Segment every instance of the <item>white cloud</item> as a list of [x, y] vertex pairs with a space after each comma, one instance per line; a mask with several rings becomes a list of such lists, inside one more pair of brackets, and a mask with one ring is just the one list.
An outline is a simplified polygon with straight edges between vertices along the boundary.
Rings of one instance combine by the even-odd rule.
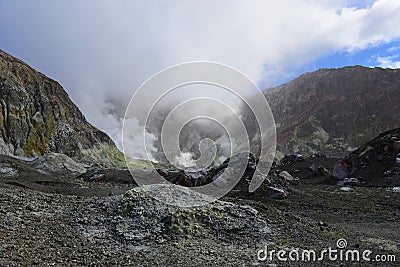
[[371, 0], [365, 8], [352, 6], [360, 1], [297, 0], [275, 1], [195, 1], [176, 0], [172, 1], [51, 1], [16, 1], [0, 1], [0, 33], [2, 37], [0, 44], [2, 48], [23, 59], [51, 77], [61, 82], [74, 100], [93, 124], [109, 133], [116, 131], [115, 123], [106, 123], [111, 109], [117, 123], [134, 90], [151, 75], [170, 65], [193, 60], [210, 60], [230, 65], [242, 71], [256, 81], [268, 86], [276, 83], [303, 66], [321, 57], [340, 51], [352, 51], [378, 45], [400, 38], [400, 0], [380, 0], [371, 5]]
[[396, 68], [400, 68], [400, 64], [399, 55], [394, 55], [396, 56], [378, 57], [377, 57], [376, 61], [377, 61], [380, 67], [385, 68], [390, 68], [394, 69]]
[[387, 48], [387, 52], [392, 53], [400, 50], [400, 46], [395, 46], [391, 47], [388, 49]]

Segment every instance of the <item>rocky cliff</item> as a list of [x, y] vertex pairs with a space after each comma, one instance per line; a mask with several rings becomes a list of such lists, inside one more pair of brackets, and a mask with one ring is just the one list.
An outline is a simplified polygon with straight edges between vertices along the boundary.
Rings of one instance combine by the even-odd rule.
[[116, 150], [115, 145], [107, 135], [88, 123], [78, 108], [71, 100], [60, 84], [35, 70], [20, 60], [0, 50], [0, 154], [24, 156], [31, 156], [42, 155], [48, 152], [62, 153], [74, 158], [80, 158], [84, 152], [96, 147], [103, 146]]
[[343, 156], [376, 136], [380, 133], [400, 126], [400, 69], [367, 68], [360, 66], [354, 66], [335, 69], [321, 69], [311, 73], [307, 73], [288, 83], [272, 89], [265, 90], [265, 94], [273, 112], [277, 126], [278, 142], [278, 149], [281, 153], [293, 153], [312, 154], [321, 152], [330, 156]]

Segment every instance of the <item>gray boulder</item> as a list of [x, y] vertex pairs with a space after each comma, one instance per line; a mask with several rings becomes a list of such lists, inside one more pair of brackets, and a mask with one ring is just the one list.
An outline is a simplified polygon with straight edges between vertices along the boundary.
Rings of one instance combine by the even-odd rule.
[[332, 174], [332, 176], [338, 179], [343, 179], [349, 176], [350, 174], [350, 172], [348, 164], [343, 160], [339, 160], [335, 165]]
[[[157, 200], [151, 197], [147, 192], [140, 188], [134, 188], [126, 193], [121, 201], [119, 212], [124, 219], [119, 221], [116, 226], [116, 233], [122, 238], [128, 241], [143, 241], [151, 239], [155, 237], [173, 239], [190, 236], [206, 240], [217, 235], [221, 239], [227, 239], [248, 240], [250, 243], [259, 241], [267, 238], [271, 231], [267, 224], [259, 215], [257, 211], [249, 206], [243, 206], [218, 200], [205, 206], [184, 208], [165, 204], [167, 202]], [[171, 197], [175, 198], [187, 193], [188, 188], [174, 186], [166, 188], [164, 185], [157, 189], [157, 186], [152, 186], [151, 190], [168, 190], [168, 192], [165, 197]]]

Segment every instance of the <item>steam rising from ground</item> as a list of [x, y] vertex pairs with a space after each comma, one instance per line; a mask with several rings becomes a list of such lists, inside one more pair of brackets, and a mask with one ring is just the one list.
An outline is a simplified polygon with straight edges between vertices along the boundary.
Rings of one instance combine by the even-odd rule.
[[[180, 114], [176, 114], [174, 118], [178, 121], [184, 116], [194, 116], [200, 110], [207, 110], [211, 114], [219, 114], [221, 119], [218, 123], [204, 119], [199, 119], [189, 122], [180, 130], [179, 143], [182, 153], [174, 157], [173, 164], [183, 167], [190, 167], [195, 165], [197, 160], [201, 155], [199, 146], [200, 142], [206, 138], [214, 141], [216, 148], [216, 155], [213, 164], [217, 165], [221, 163], [227, 158], [231, 156], [232, 148], [238, 147], [236, 144], [232, 144], [225, 130], [220, 126], [230, 124], [232, 118], [230, 113], [224, 116], [225, 109], [214, 106], [204, 106], [200, 104], [192, 103], [190, 109], [186, 108], [184, 113]], [[182, 96], [169, 96], [160, 103], [160, 108], [148, 118], [146, 130], [144, 127], [145, 121], [140, 121], [136, 118], [126, 120], [128, 125], [130, 134], [129, 138], [130, 144], [127, 153], [141, 159], [147, 159], [148, 154], [151, 160], [159, 162], [167, 162], [164, 155], [164, 150], [161, 143], [161, 131], [164, 121], [174, 108], [181, 103]], [[146, 142], [147, 154], [139, 149], [143, 142]], [[228, 93], [220, 95], [220, 98], [228, 99], [233, 97]], [[195, 94], [192, 88], [187, 88], [189, 96]], [[118, 126], [112, 133], [116, 136], [120, 134]], [[239, 104], [233, 107], [239, 114]], [[207, 94], [207, 88], [203, 88], [203, 93]], [[117, 139], [120, 147], [122, 141]], [[206, 152], [211, 150], [211, 148], [207, 148]], [[142, 139], [144, 134], [145, 140]]]
[[189, 152], [182, 152], [181, 155], [175, 157], [175, 159], [174, 163], [181, 167], [185, 168], [195, 166], [195, 161], [193, 158], [193, 153]]
[[[183, 167], [190, 167], [195, 165], [196, 159], [200, 156], [199, 143], [205, 138], [211, 138], [215, 143], [217, 150], [216, 156], [213, 164], [218, 165], [231, 156], [231, 152], [236, 149], [238, 145], [233, 138], [230, 139], [224, 130], [216, 123], [204, 120], [199, 120], [187, 124], [181, 131], [180, 140], [180, 145], [182, 152], [180, 155], [175, 157], [173, 164]], [[163, 104], [163, 110], [156, 114], [152, 119], [151, 126], [145, 129], [144, 124], [136, 118], [126, 119], [124, 127], [128, 128], [129, 135], [125, 137], [129, 143], [124, 152], [129, 155], [133, 155], [139, 159], [149, 159], [155, 162], [166, 162], [160, 140], [160, 133], [163, 121], [171, 109], [179, 103], [179, 101], [171, 101]], [[122, 152], [122, 137], [121, 132], [123, 121], [122, 119], [117, 119], [113, 114], [106, 114], [107, 120], [111, 128], [108, 132], [118, 147]], [[230, 115], [220, 122], [223, 124], [229, 124], [231, 119]], [[208, 107], [201, 107], [194, 105], [192, 110], [194, 112], [200, 108], [204, 109]], [[146, 151], [141, 150], [144, 142], [146, 146]], [[210, 112], [221, 112], [221, 110], [214, 110]], [[239, 106], [237, 106], [237, 112], [240, 113]]]
[[[261, 148], [261, 141], [273, 151], [275, 150], [275, 127], [271, 112], [265, 99], [257, 86], [247, 77], [238, 71], [228, 66], [220, 64], [207, 62], [193, 62], [168, 68], [154, 76], [141, 86], [132, 97], [125, 115], [127, 119], [138, 123], [130, 123], [130, 127], [124, 127], [123, 143], [126, 154], [130, 157], [137, 157], [134, 148], [134, 139], [144, 125], [145, 136], [152, 136], [143, 141], [150, 142], [145, 146], [153, 159], [163, 163], [169, 163], [182, 168], [194, 166], [201, 169], [213, 165], [219, 164], [227, 158], [242, 152], [261, 153], [261, 150], [251, 150], [251, 144], [257, 131], [257, 127], [252, 127], [252, 131], [247, 131], [246, 121], [264, 127], [265, 137], [272, 137], [266, 145], [266, 138], [258, 138]], [[250, 114], [257, 115], [257, 120], [242, 113], [246, 106]], [[272, 129], [271, 133], [266, 129]]]
[[[128, 140], [125, 140], [130, 144], [124, 147], [125, 148], [124, 153], [131, 155], [135, 155], [137, 159], [148, 159], [156, 161], [153, 155], [153, 153], [157, 152], [157, 149], [154, 145], [157, 138], [154, 134], [144, 131], [144, 126], [135, 118], [125, 120], [125, 126], [128, 130], [126, 130], [130, 134], [124, 137]], [[122, 143], [122, 136], [121, 132], [123, 121], [121, 120], [117, 121], [110, 118], [114, 122], [116, 127], [111, 130], [110, 133], [117, 146], [121, 151], [123, 150]], [[143, 144], [147, 145], [146, 146], [146, 151], [142, 151]]]

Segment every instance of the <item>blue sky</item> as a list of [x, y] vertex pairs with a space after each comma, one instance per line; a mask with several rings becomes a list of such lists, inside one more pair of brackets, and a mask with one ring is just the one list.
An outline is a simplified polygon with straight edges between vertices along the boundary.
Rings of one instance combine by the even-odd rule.
[[371, 7], [375, 1], [376, 0], [349, 0], [351, 1], [347, 1], [346, 5], [349, 7], [364, 8]]
[[359, 65], [367, 67], [397, 68], [400, 68], [400, 41], [393, 41], [391, 42], [363, 49], [359, 49], [351, 52], [343, 51], [336, 52], [317, 59], [311, 63], [304, 66], [296, 70], [296, 72], [281, 80], [276, 82], [275, 85], [288, 82], [293, 79], [306, 72], [310, 72], [315, 71], [321, 68], [339, 68], [347, 66], [352, 66]]
[[[394, 41], [386, 44], [379, 45], [375, 47], [368, 48], [351, 52], [341, 52], [335, 53], [319, 59], [315, 62], [313, 67], [314, 69], [323, 68], [337, 68], [339, 67], [356, 65], [369, 66], [394, 67], [400, 59], [399, 57], [400, 51], [400, 41]], [[388, 61], [385, 65], [382, 59], [387, 59]]]
[[358, 49], [351, 51], [344, 50], [336, 52], [317, 58], [311, 62], [288, 72], [287, 75], [275, 80], [272, 84], [264, 85], [263, 81], [259, 81], [259, 87], [266, 88], [277, 86], [290, 81], [307, 72], [312, 72], [322, 68], [339, 68], [347, 66], [352, 66], [359, 65], [367, 67], [400, 68], [400, 40], [396, 40], [378, 45], [376, 45], [362, 49]]

